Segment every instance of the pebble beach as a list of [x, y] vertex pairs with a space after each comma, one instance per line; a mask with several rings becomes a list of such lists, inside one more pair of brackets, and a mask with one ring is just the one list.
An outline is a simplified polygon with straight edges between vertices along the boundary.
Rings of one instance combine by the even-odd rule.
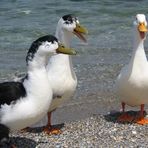
[[96, 115], [79, 121], [69, 122], [65, 123], [63, 128], [62, 129], [62, 134], [58, 135], [54, 135], [48, 136], [45, 133], [41, 132], [41, 129], [35, 129], [31, 132], [21, 133], [20, 132], [11, 134], [12, 137], [11, 140], [14, 144], [15, 143], [18, 148], [70, 148], [68, 147], [75, 148], [102, 148], [106, 147], [109, 148], [113, 147], [124, 148], [126, 147], [131, 148], [147, 148], [148, 146], [148, 125], [143, 126], [131, 123], [126, 123], [124, 124], [116, 122], [116, 118], [118, 117], [119, 113], [115, 113], [113, 114], [109, 114], [104, 116], [102, 115]]

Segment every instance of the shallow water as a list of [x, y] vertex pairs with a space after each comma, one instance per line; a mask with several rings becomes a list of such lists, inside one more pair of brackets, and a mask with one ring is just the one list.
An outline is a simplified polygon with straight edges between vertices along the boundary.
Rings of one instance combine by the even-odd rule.
[[[80, 22], [88, 28], [89, 32], [87, 37], [88, 41], [88, 45], [83, 44], [75, 37], [71, 46], [76, 48], [79, 52], [79, 54], [73, 58], [75, 70], [78, 78], [78, 88], [74, 97], [68, 104], [68, 105], [80, 103], [87, 104], [95, 104], [99, 101], [99, 107], [98, 112], [104, 112], [104, 106], [113, 101], [112, 105], [109, 106], [108, 110], [112, 109], [113, 104], [118, 102], [117, 100], [117, 96], [114, 97], [114, 82], [122, 66], [128, 62], [130, 58], [132, 46], [132, 23], [136, 14], [139, 13], [143, 13], [148, 14], [147, 4], [146, 0], [105, 0], [97, 1], [99, 0], [62, 0], [58, 1], [50, 0], [46, 0], [42, 1], [38, 0], [0, 0], [0, 68], [0, 81], [12, 80], [16, 74], [18, 75], [26, 71], [25, 57], [28, 49], [33, 40], [41, 36], [49, 33], [54, 34], [57, 23], [60, 17], [69, 13], [75, 14], [79, 18]], [[147, 49], [148, 45], [148, 41], [146, 39], [145, 48]], [[93, 113], [93, 109], [91, 109], [91, 113]], [[98, 107], [97, 105], [94, 110]]]

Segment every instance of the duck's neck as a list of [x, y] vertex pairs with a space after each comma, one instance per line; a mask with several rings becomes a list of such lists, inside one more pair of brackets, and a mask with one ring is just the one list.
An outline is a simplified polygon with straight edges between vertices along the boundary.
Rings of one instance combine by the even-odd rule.
[[38, 53], [36, 53], [34, 57], [31, 61], [28, 61], [28, 71], [34, 71], [35, 69], [35, 71], [40, 69], [44, 69], [47, 63], [48, 59], [49, 56], [47, 55], [41, 55]]
[[32, 100], [35, 99], [39, 101], [42, 105], [43, 99], [45, 99], [44, 101], [47, 103], [46, 101], [48, 100], [47, 96], [49, 95], [51, 89], [49, 84], [48, 79], [46, 68], [46, 62], [48, 58], [46, 55], [42, 55], [42, 56], [37, 53], [36, 54], [32, 60], [28, 62], [28, 71], [27, 76], [28, 76], [24, 81], [23, 83], [28, 95], [31, 95]]
[[[68, 72], [74, 71], [71, 69], [73, 69], [71, 56], [64, 54], [60, 54], [52, 56], [49, 62], [47, 68], [49, 72], [52, 66], [52, 68], [55, 68], [57, 67], [57, 69], [60, 65], [60, 68], [64, 70], [64, 71], [70, 73]], [[72, 34], [67, 31], [66, 31], [61, 28], [60, 27], [59, 23], [57, 26], [56, 33], [55, 35], [62, 44], [64, 44], [65, 47], [70, 47], [70, 43], [72, 36]]]
[[71, 35], [68, 31], [64, 30], [63, 29], [59, 27], [59, 26], [58, 24], [55, 35], [61, 43], [63, 43], [66, 47], [70, 47]]
[[133, 50], [132, 57], [130, 63], [130, 64], [132, 67], [135, 66], [141, 66], [141, 64], [143, 64], [147, 63], [147, 60], [146, 55], [144, 49], [144, 39], [141, 39], [139, 35], [139, 34], [140, 33], [135, 31], [136, 35], [135, 33], [134, 38], [135, 36]]

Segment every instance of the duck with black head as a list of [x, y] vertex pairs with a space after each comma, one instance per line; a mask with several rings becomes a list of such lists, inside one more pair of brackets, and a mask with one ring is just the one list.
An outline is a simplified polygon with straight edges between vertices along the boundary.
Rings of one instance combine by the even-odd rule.
[[53, 95], [52, 89], [49, 80], [48, 82], [48, 77], [46, 69], [47, 62], [50, 55], [58, 54], [60, 53], [73, 54], [77, 53], [72, 49], [68, 48], [66, 48], [58, 42], [57, 38], [51, 35], [47, 35], [37, 39], [37, 40], [33, 42], [27, 54], [26, 60], [28, 72], [27, 73], [27, 77], [24, 78], [22, 82], [8, 82], [0, 83], [0, 144], [5, 143], [7, 143], [9, 138], [9, 132], [12, 131], [19, 130], [28, 126], [30, 126], [43, 118], [47, 112], [51, 103]]

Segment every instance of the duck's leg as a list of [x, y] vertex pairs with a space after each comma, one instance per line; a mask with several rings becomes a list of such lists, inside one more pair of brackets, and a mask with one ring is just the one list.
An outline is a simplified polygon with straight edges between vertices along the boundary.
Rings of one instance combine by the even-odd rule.
[[61, 130], [52, 126], [51, 123], [51, 117], [52, 111], [50, 112], [48, 112], [48, 122], [46, 126], [43, 128], [45, 129], [43, 129], [46, 134], [51, 135], [56, 134], [54, 135], [61, 134]]
[[140, 111], [136, 117], [135, 121], [138, 125], [139, 124], [143, 125], [148, 124], [148, 119], [144, 118], [144, 104], [141, 104], [141, 108]]
[[122, 122], [132, 122], [134, 118], [135, 117], [133, 117], [127, 113], [125, 111], [125, 104], [126, 103], [122, 102], [122, 114], [118, 117], [117, 121]]

